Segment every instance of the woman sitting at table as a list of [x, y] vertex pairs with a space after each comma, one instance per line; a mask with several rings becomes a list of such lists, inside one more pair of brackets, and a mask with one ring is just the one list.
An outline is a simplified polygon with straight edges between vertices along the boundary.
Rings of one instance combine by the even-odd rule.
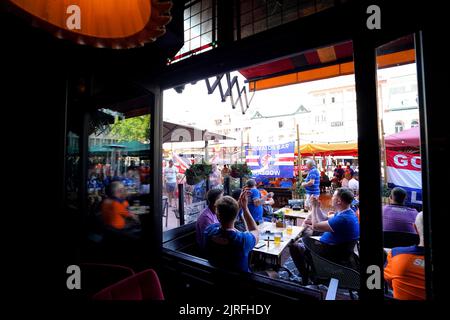
[[104, 200], [101, 206], [101, 210], [102, 216], [106, 229], [122, 233], [132, 237], [136, 237], [140, 231], [139, 221], [137, 216], [129, 211], [129, 204], [126, 198], [126, 193], [124, 185], [118, 181], [114, 181], [109, 187], [108, 198]]

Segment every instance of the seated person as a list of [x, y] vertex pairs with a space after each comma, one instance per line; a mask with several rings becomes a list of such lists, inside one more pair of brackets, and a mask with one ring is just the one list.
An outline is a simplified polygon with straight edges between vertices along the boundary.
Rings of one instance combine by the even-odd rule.
[[[235, 228], [240, 231], [243, 232], [247, 231], [246, 230], [245, 222], [243, 216], [243, 212], [242, 208], [240, 208], [235, 222]], [[238, 189], [233, 190], [231, 196], [237, 201], [239, 201], [240, 196], [242, 192], [242, 189], [238, 188]]]
[[[311, 198], [311, 204], [312, 208], [310, 225], [314, 231], [324, 232], [319, 241], [315, 242], [314, 251], [323, 257], [337, 263], [356, 269], [358, 268], [358, 263], [353, 258], [353, 246], [359, 238], [359, 225], [357, 217], [354, 212], [350, 207], [354, 197], [352, 192], [348, 189], [344, 188], [339, 188], [334, 193], [332, 199], [332, 205], [337, 211], [335, 214], [327, 215], [320, 209], [320, 204], [317, 197]], [[304, 286], [308, 284], [308, 270], [307, 263], [310, 259], [309, 254], [301, 239], [300, 241], [290, 245], [290, 252], [293, 260], [302, 277]], [[307, 220], [304, 221], [308, 224]]]
[[293, 184], [291, 180], [287, 178], [283, 178], [283, 179], [280, 184], [280, 188], [290, 188], [294, 185]]
[[129, 204], [126, 198], [126, 193], [124, 185], [120, 182], [116, 181], [111, 183], [108, 198], [104, 200], [101, 206], [101, 210], [103, 221], [106, 227], [116, 231], [130, 234], [134, 234], [140, 230], [138, 217], [129, 211]]
[[351, 174], [351, 179], [350, 179], [348, 184], [348, 188], [353, 191], [355, 195], [358, 195], [359, 193], [359, 187], [358, 174], [357, 172], [353, 172], [352, 176]]
[[343, 170], [345, 169], [343, 169], [341, 164], [339, 164], [337, 168], [335, 168], [334, 172], [334, 176], [339, 182], [343, 179], [345, 171]]
[[[249, 254], [259, 240], [259, 233], [256, 223], [250, 213], [248, 206], [249, 189], [245, 188], [241, 194], [238, 202], [229, 196], [225, 196], [216, 201], [216, 205], [219, 223], [208, 226], [204, 233], [204, 240], [206, 252], [209, 261], [212, 265], [232, 271], [249, 272]], [[243, 216], [247, 231], [243, 232], [239, 231], [234, 228], [236, 218], [240, 207], [243, 211]]]
[[327, 174], [323, 171], [321, 171], [320, 174], [320, 192], [322, 193], [326, 192], [326, 187], [330, 187], [331, 186], [331, 182]]
[[208, 206], [201, 213], [197, 219], [196, 224], [196, 237], [197, 243], [202, 249], [203, 245], [203, 232], [209, 225], [214, 224], [220, 222], [217, 218], [216, 213], [215, 202], [223, 195], [223, 191], [220, 189], [212, 189], [208, 191], [206, 198]]
[[402, 188], [398, 187], [394, 187], [391, 191], [389, 199], [390, 204], [383, 207], [383, 231], [401, 232], [410, 233], [416, 233], [416, 232], [413, 226], [417, 215], [416, 209], [410, 208], [405, 206], [405, 202], [407, 195], [406, 191]]
[[401, 247], [393, 248], [389, 253], [387, 257], [387, 262], [384, 271], [384, 277], [388, 284], [393, 290], [393, 295], [395, 299], [406, 300], [425, 300], [426, 296], [425, 287], [425, 273], [424, 246], [423, 223], [423, 214], [421, 212], [417, 214], [414, 225], [420, 239], [419, 245], [408, 247]]
[[272, 192], [268, 192], [264, 189], [259, 189], [261, 196], [261, 200], [264, 201], [263, 204], [263, 214], [264, 220], [268, 221], [272, 221], [273, 211], [273, 207], [271, 206], [275, 203], [273, 197], [274, 193]]
[[349, 186], [349, 182], [351, 178], [351, 176], [349, 172], [347, 172], [344, 174], [344, 178], [341, 181], [341, 187], [343, 187], [348, 188]]

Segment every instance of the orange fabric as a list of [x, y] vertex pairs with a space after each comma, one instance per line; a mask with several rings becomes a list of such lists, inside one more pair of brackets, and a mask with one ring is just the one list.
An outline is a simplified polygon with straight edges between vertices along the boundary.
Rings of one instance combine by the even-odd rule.
[[123, 229], [126, 224], [125, 218], [131, 216], [128, 210], [129, 202], [125, 201], [121, 203], [115, 200], [107, 199], [102, 205], [101, 211], [103, 218], [105, 224], [116, 229]]
[[[314, 69], [292, 73], [284, 75], [271, 77], [265, 79], [250, 81], [249, 84], [249, 90], [254, 91], [280, 87], [292, 84], [318, 80], [347, 75], [354, 74], [354, 62], [345, 62], [323, 67], [319, 67]], [[379, 69], [394, 66], [411, 63], [415, 63], [415, 50], [412, 49], [402, 51], [379, 56], [377, 56], [377, 65]], [[333, 56], [334, 48], [325, 48], [317, 50], [321, 62], [328, 61], [333, 61], [334, 57]]]
[[80, 9], [81, 30], [73, 30], [79, 33], [96, 37], [107, 38], [119, 38], [129, 36], [139, 32], [145, 27], [151, 15], [151, 4], [149, 0], [61, 0], [57, 1], [41, 0], [10, 0], [24, 10], [62, 29], [67, 29], [66, 22], [70, 15], [66, 12], [69, 5], [77, 5]]
[[388, 253], [387, 264], [384, 271], [384, 277], [392, 286], [394, 293], [394, 298], [402, 300], [425, 300], [426, 296], [425, 291], [425, 285], [424, 256], [410, 253], [402, 253], [396, 254], [393, 258], [392, 251]]
[[[15, 10], [30, 17], [33, 24], [46, 29], [60, 38], [66, 38], [81, 44], [86, 44], [98, 47], [108, 47], [118, 49], [140, 46], [148, 42], [152, 42], [165, 33], [165, 25], [169, 23], [171, 19], [170, 15], [163, 15], [173, 6], [171, 1], [159, 2], [148, 0], [28, 0], [9, 0]], [[70, 24], [78, 20], [80, 25], [74, 27]]]

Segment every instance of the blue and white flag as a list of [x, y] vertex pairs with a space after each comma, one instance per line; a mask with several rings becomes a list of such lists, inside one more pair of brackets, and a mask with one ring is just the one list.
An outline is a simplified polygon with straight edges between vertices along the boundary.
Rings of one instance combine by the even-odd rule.
[[246, 162], [252, 172], [253, 176], [258, 177], [292, 178], [294, 174], [294, 161], [295, 157], [294, 150], [295, 142], [291, 142], [287, 143], [267, 146], [254, 146], [246, 147]]

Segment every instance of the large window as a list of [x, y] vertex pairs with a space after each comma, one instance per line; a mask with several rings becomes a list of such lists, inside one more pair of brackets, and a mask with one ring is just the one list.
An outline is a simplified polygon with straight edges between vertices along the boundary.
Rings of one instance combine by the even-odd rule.
[[[416, 69], [414, 44], [411, 35], [391, 42], [376, 49], [378, 65], [377, 77], [386, 81], [385, 85], [392, 88], [388, 91], [389, 106], [383, 106], [383, 96], [379, 101], [379, 114], [381, 129], [384, 123], [394, 123], [395, 128], [394, 132], [383, 132], [384, 136], [380, 143], [382, 150], [382, 193], [383, 205], [382, 212], [385, 266], [384, 273], [386, 292], [395, 298], [406, 300], [418, 300], [425, 299], [425, 262], [423, 205], [422, 198], [421, 140], [420, 131], [413, 129], [419, 126], [419, 109], [413, 100], [417, 97], [417, 73]], [[409, 58], [408, 64], [383, 66], [383, 59], [379, 56], [396, 54], [397, 50]], [[395, 109], [391, 101], [401, 101], [404, 107]], [[411, 264], [403, 264], [404, 258], [411, 259]], [[403, 282], [397, 281], [400, 276], [405, 277]], [[403, 267], [401, 274], [399, 265]], [[407, 128], [405, 124], [411, 124]], [[403, 46], [403, 50], [398, 49]]]
[[395, 133], [399, 133], [399, 132], [403, 131], [404, 127], [404, 125], [403, 121], [396, 121], [395, 124]]
[[244, 0], [238, 2], [239, 4], [238, 10], [239, 14], [238, 21], [239, 21], [238, 30], [241, 32], [236, 35], [239, 39], [247, 37], [252, 35], [298, 19], [321, 11], [334, 6], [336, 1], [330, 0], [286, 0], [282, 1], [272, 0]]
[[217, 29], [216, 24], [217, 23], [215, 1], [211, 0], [194, 0], [185, 2], [184, 17], [184, 45], [181, 49], [169, 63], [180, 61], [195, 54], [201, 53], [210, 50], [215, 47], [217, 38], [216, 29]]
[[107, 243], [113, 235], [123, 244], [140, 239], [142, 232], [141, 219], [146, 215], [150, 214], [150, 135], [150, 115], [145, 115], [134, 117], [129, 117], [125, 114], [107, 109], [102, 109], [91, 115], [88, 153], [87, 189], [89, 224], [89, 235], [90, 239], [102, 238], [103, 243]]
[[[239, 108], [233, 109], [229, 100], [223, 103], [218, 89], [210, 95], [200, 80], [193, 84], [186, 84], [184, 92], [178, 93], [172, 89], [164, 90], [164, 122], [172, 124], [164, 129], [175, 138], [163, 144], [164, 169], [162, 174], [163, 194], [171, 199], [167, 225], [163, 220], [163, 231], [174, 229], [184, 224], [193, 226], [208, 204], [206, 200], [208, 190], [220, 189], [225, 194], [231, 194], [245, 184], [248, 179], [256, 179], [259, 192], [274, 192], [274, 202], [263, 209], [262, 220], [258, 220], [261, 230], [266, 227], [282, 232], [284, 237], [279, 246], [269, 239], [269, 247], [281, 250], [274, 256], [268, 255], [263, 249], [254, 249], [252, 253], [251, 271], [260, 273], [284, 267], [288, 272], [277, 272], [277, 277], [301, 285], [308, 274], [301, 274], [299, 261], [294, 258], [287, 247], [291, 234], [287, 227], [292, 225], [294, 234], [298, 236], [303, 230], [303, 222], [312, 209], [305, 210], [301, 181], [307, 174], [305, 166], [296, 166], [299, 146], [303, 149], [300, 155], [304, 164], [308, 159], [315, 160], [318, 170], [328, 177], [328, 183], [321, 184], [319, 197], [324, 214], [323, 219], [333, 218], [328, 213], [339, 209], [333, 208], [332, 198], [335, 190], [353, 179], [347, 175], [358, 171], [356, 116], [356, 100], [347, 102], [354, 107], [345, 110], [345, 114], [354, 113], [344, 119], [342, 106], [335, 106], [343, 101], [342, 87], [354, 93], [354, 76], [350, 74], [333, 78], [281, 86], [266, 87], [262, 90], [257, 90], [245, 115]], [[227, 178], [224, 165], [233, 166], [246, 164], [252, 173], [248, 176]], [[241, 84], [252, 81], [252, 73], [245, 69], [230, 73]], [[357, 235], [350, 251], [352, 267], [358, 270]], [[194, 243], [179, 250], [205, 258], [201, 251], [192, 249], [198, 243]], [[339, 294], [344, 300], [358, 297], [347, 290], [339, 290]], [[353, 202], [351, 214], [356, 230], [359, 226], [356, 214], [357, 206]], [[205, 166], [210, 166], [211, 173], [202, 176], [197, 179], [192, 176], [200, 175]], [[293, 203], [301, 203], [298, 214], [291, 207]], [[190, 140], [178, 141], [178, 135], [186, 135]], [[277, 230], [276, 221], [279, 217], [281, 225]], [[328, 98], [328, 104], [322, 104], [322, 99]], [[358, 186], [353, 192], [358, 198]], [[195, 131], [209, 135], [195, 135]], [[335, 97], [335, 104], [331, 103], [331, 97]], [[266, 151], [283, 149], [287, 150], [272, 152]], [[261, 240], [260, 248], [267, 244]], [[223, 136], [216, 136], [220, 129]], [[333, 156], [333, 162], [326, 157]], [[221, 123], [220, 119], [227, 119]]]

